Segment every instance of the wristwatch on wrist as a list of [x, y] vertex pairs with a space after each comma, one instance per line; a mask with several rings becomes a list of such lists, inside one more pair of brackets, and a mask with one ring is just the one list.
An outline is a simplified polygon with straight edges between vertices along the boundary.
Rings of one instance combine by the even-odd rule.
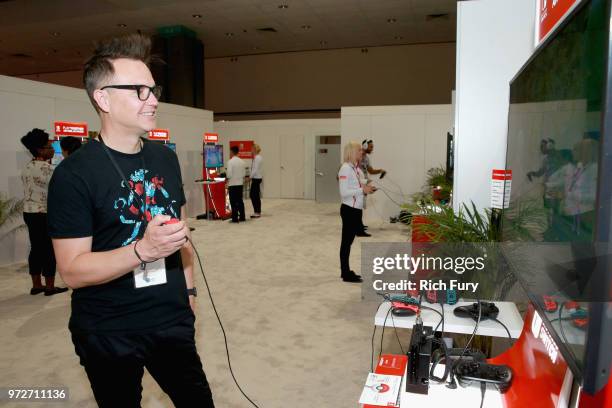
[[194, 288], [188, 288], [187, 290], [188, 296], [192, 296], [197, 297], [197, 290], [194, 286]]

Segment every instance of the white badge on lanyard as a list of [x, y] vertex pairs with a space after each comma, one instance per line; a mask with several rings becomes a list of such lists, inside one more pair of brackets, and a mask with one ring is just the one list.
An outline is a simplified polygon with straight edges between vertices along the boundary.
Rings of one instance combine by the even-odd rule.
[[153, 262], [145, 264], [145, 268], [143, 269], [139, 267], [133, 271], [134, 275], [135, 287], [137, 289], [150, 286], [159, 285], [167, 283], [165, 263], [165, 258], [161, 258]]

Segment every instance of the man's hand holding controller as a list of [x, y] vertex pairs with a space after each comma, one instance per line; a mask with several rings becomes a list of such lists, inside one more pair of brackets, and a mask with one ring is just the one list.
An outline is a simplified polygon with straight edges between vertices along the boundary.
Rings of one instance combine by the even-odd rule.
[[166, 215], [157, 215], [149, 222], [142, 239], [137, 242], [137, 251], [144, 261], [149, 262], [166, 257], [181, 249], [186, 242], [189, 235], [189, 229], [184, 222]]

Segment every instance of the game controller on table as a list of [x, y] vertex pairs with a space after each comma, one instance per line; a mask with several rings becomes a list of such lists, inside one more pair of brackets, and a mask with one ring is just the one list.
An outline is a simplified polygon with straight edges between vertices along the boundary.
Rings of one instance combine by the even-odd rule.
[[496, 320], [499, 313], [499, 310], [495, 304], [490, 302], [478, 302], [471, 305], [461, 306], [456, 307], [453, 312], [455, 316], [460, 317], [471, 318], [476, 321], [480, 319], [480, 321], [489, 319]]
[[484, 385], [493, 387], [503, 393], [508, 390], [511, 384], [513, 376], [511, 368], [505, 365], [495, 365], [477, 361], [460, 361], [453, 367], [454, 375], [460, 386], [467, 387], [475, 385], [478, 386]]

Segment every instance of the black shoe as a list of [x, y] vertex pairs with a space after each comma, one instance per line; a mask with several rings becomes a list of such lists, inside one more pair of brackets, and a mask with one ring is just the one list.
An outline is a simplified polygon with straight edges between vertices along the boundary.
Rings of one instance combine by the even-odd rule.
[[36, 295], [44, 292], [45, 291], [44, 287], [39, 287], [41, 288], [31, 288], [30, 293], [30, 295]]
[[50, 296], [68, 291], [68, 288], [55, 287], [52, 289], [44, 289], [44, 295], [46, 296]]
[[349, 271], [351, 272], [341, 275], [342, 280], [345, 282], [357, 283], [362, 282], [362, 278], [360, 275], [356, 274], [352, 271]]
[[260, 218], [261, 216], [262, 215], [254, 214], [249, 217], [251, 218]]
[[372, 235], [364, 231], [362, 231], [358, 233], [357, 232], [356, 236], [361, 237], [371, 237]]

